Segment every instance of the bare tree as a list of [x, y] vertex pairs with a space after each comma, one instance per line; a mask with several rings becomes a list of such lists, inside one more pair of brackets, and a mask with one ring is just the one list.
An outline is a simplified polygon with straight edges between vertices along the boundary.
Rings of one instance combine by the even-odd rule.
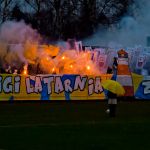
[[17, 1], [9, 0], [0, 0], [0, 15], [1, 21], [0, 19], [1, 23], [7, 20], [8, 19], [9, 19], [11, 12], [12, 7], [13, 9], [14, 3]]
[[43, 7], [45, 3], [43, 0], [24, 0], [34, 11], [36, 14], [39, 14]]
[[80, 1], [76, 0], [46, 0], [45, 3], [46, 1], [47, 10], [49, 13], [48, 12], [47, 17], [48, 21], [50, 19], [53, 21], [49, 24], [49, 28], [51, 28], [52, 35], [54, 31], [55, 32], [54, 35], [58, 38], [62, 38], [64, 33], [64, 28], [66, 31], [65, 27], [66, 29], [66, 24], [70, 24], [70, 27], [72, 22], [77, 20], [78, 18], [78, 10], [77, 12], [78, 2]]
[[[123, 0], [125, 1], [119, 0], [100, 0], [98, 1], [97, 2], [97, 14], [99, 18], [99, 21], [102, 21], [102, 23], [104, 23], [103, 20], [101, 19], [106, 19], [107, 23], [107, 24], [111, 24], [121, 19], [119, 18], [121, 17], [125, 14], [126, 14], [129, 7], [129, 5], [131, 5], [132, 4], [134, 0]], [[105, 18], [102, 18], [103, 17]]]
[[[57, 39], [62, 38], [72, 37], [76, 38], [83, 38], [94, 33], [99, 24], [103, 26], [108, 26], [115, 23], [119, 21], [119, 19], [127, 12], [129, 5], [135, 0], [25, 0], [21, 1], [17, 0], [0, 0], [0, 14], [1, 22], [4, 22], [5, 20], [12, 19], [16, 17], [19, 20], [23, 18], [26, 22], [31, 24], [33, 28], [37, 29], [42, 35], [49, 37], [53, 37]], [[14, 7], [16, 3], [20, 5], [18, 7]], [[9, 16], [14, 16], [12, 18]]]

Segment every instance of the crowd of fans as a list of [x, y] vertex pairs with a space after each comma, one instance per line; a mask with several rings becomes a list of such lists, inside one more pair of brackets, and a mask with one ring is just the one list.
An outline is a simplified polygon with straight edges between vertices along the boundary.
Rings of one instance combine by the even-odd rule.
[[1, 65], [0, 68], [0, 73], [3, 74], [21, 74], [22, 71], [23, 73], [23, 67], [17, 68], [16, 67], [12, 65], [13, 66], [6, 64], [5, 65]]
[[[0, 74], [24, 74], [24, 71], [25, 67], [24, 69], [25, 64], [21, 64], [21, 66], [19, 67], [17, 67], [13, 65], [5, 64], [6, 65], [1, 65], [0, 68]], [[35, 65], [29, 64], [27, 66], [26, 74], [34, 75], [37, 74], [43, 74], [46, 73], [42, 71], [39, 64]]]

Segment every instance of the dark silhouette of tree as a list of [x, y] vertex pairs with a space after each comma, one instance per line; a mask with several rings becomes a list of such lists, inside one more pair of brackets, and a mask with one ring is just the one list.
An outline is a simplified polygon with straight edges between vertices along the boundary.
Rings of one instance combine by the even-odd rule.
[[[43, 36], [47, 38], [56, 40], [60, 39], [75, 38], [80, 39], [89, 36], [94, 33], [99, 25], [103, 26], [107, 28], [111, 25], [116, 23], [126, 14], [129, 7], [135, 0], [25, 0], [21, 1], [17, 0], [0, 0], [0, 18], [2, 22], [3, 22], [9, 19], [14, 19], [18, 21], [23, 19], [26, 23], [31, 24], [33, 28], [37, 29], [39, 33]], [[27, 11], [23, 11], [25, 7], [27, 8]]]
[[26, 20], [24, 13], [20, 10], [20, 7], [16, 4], [12, 10], [11, 19], [18, 21], [22, 20]]
[[92, 34], [94, 30], [94, 29], [98, 23], [97, 21], [96, 10], [96, 0], [84, 0], [82, 3], [80, 12], [81, 14], [79, 18], [80, 19], [79, 28], [81, 35], [81, 37], [84, 37]]
[[11, 10], [14, 3], [16, 3], [12, 0], [0, 0], [0, 21], [1, 23], [9, 19], [10, 19], [11, 11], [13, 10]]

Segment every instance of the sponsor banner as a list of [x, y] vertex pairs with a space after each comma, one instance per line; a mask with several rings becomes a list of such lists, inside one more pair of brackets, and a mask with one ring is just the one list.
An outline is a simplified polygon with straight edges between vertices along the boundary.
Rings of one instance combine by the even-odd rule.
[[70, 75], [47, 75], [27, 76], [14, 75], [6, 74], [1, 74], [0, 77], [0, 100], [95, 100], [93, 99], [100, 100], [105, 99], [105, 94], [101, 85], [101, 81], [108, 79], [111, 79], [112, 75], [108, 75], [96, 76], [97, 77], [91, 76]]

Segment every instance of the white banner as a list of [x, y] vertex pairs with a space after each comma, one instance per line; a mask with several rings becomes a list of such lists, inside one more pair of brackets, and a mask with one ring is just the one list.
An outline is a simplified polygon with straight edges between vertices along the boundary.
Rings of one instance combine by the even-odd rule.
[[105, 74], [107, 72], [108, 64], [106, 63], [107, 59], [107, 55], [99, 55], [97, 63], [100, 70], [100, 72]]
[[90, 46], [86, 47], [85, 46], [85, 51], [92, 51], [92, 47]]
[[75, 46], [77, 51], [78, 51], [78, 53], [82, 51], [82, 41], [77, 41], [79, 42], [75, 42]]
[[99, 52], [101, 54], [99, 55], [103, 55], [106, 54], [106, 50], [103, 48], [95, 48], [94, 50]]
[[136, 67], [138, 69], [142, 69], [143, 68], [145, 63], [146, 63], [146, 56], [144, 55], [140, 56], [139, 56], [137, 60]]

